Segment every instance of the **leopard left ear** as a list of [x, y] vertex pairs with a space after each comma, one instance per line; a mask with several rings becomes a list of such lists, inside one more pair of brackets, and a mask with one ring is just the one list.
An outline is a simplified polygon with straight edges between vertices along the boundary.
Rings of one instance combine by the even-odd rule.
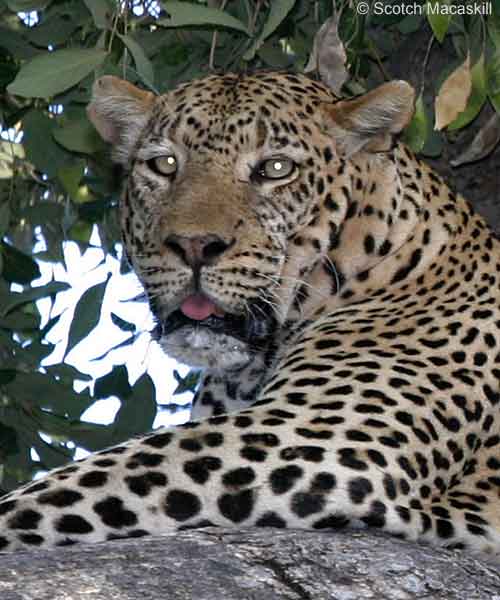
[[113, 76], [103, 76], [94, 83], [91, 102], [87, 108], [88, 117], [103, 139], [113, 145], [113, 157], [117, 162], [126, 163], [131, 150], [147, 121], [155, 98], [154, 94], [140, 89], [126, 81]]
[[375, 89], [354, 99], [341, 101], [331, 104], [324, 103], [322, 107], [326, 117], [327, 125], [333, 136], [333, 141], [337, 149], [339, 156], [346, 158], [362, 149], [371, 152], [377, 152], [390, 149], [393, 136], [402, 131], [411, 120], [414, 110], [414, 89], [405, 81], [397, 80], [383, 84]]

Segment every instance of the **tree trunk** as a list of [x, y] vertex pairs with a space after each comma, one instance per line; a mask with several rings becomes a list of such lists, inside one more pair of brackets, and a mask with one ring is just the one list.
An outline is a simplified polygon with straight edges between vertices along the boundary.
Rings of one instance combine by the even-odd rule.
[[452, 552], [404, 542], [372, 532], [311, 532], [264, 529], [240, 530], [205, 529], [172, 534], [158, 538], [128, 539], [91, 546], [64, 547], [51, 551], [39, 551], [0, 555], [0, 600], [277, 600], [408, 600], [412, 599], [473, 600], [500, 600], [500, 567], [457, 551]]

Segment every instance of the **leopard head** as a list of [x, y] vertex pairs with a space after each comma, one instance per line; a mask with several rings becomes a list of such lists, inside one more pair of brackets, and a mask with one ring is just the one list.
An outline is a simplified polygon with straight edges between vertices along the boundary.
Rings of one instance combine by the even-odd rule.
[[[334, 241], [348, 210], [354, 167], [351, 159], [359, 154], [383, 152], [411, 117], [413, 90], [403, 82], [391, 82], [359, 98], [340, 102], [326, 86], [301, 75], [286, 73], [259, 73], [251, 75], [214, 75], [183, 85], [164, 95], [156, 96], [108, 75], [96, 81], [88, 115], [103, 138], [113, 145], [113, 157], [125, 167], [126, 177], [121, 208], [122, 231], [127, 254], [146, 291], [158, 323], [159, 341], [168, 354], [189, 364], [225, 370], [243, 368], [296, 318], [309, 316], [301, 311], [301, 294], [313, 299], [308, 314], [337, 293], [331, 279], [335, 274], [330, 254]], [[326, 295], [309, 289], [319, 274], [328, 283]]]

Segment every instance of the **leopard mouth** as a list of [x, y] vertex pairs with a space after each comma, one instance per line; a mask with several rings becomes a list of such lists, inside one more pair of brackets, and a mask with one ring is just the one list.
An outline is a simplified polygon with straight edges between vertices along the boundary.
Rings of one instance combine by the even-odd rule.
[[255, 302], [249, 304], [249, 310], [244, 314], [234, 314], [223, 310], [202, 294], [195, 294], [185, 299], [179, 308], [170, 313], [166, 319], [159, 321], [153, 333], [155, 338], [167, 337], [183, 327], [194, 329], [205, 328], [216, 334], [222, 334], [233, 337], [252, 346], [263, 345], [275, 330], [276, 324], [274, 317], [269, 314], [269, 308], [265, 311]]

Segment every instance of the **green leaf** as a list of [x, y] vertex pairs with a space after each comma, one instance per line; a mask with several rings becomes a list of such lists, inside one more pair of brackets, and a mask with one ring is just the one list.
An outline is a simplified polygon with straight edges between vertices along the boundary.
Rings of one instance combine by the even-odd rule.
[[174, 370], [173, 374], [178, 384], [176, 388], [173, 393], [175, 395], [181, 394], [187, 392], [194, 392], [197, 385], [199, 381], [201, 372], [196, 369], [191, 369], [184, 378], [179, 374], [177, 370]]
[[154, 87], [154, 71], [151, 62], [140, 45], [131, 36], [118, 34], [118, 36], [123, 42], [130, 52], [134, 60], [137, 72], [144, 83], [150, 87]]
[[423, 100], [422, 92], [418, 97], [415, 104], [415, 111], [412, 119], [404, 134], [404, 140], [414, 152], [421, 152], [425, 144], [429, 130], [429, 121]]
[[112, 443], [112, 432], [108, 426], [100, 424], [90, 423], [83, 421], [77, 421], [44, 411], [39, 411], [36, 415], [42, 430], [49, 435], [56, 436], [67, 440], [71, 440], [78, 446], [80, 446], [90, 451], [97, 451]]
[[67, 347], [64, 356], [66, 357], [70, 351], [92, 331], [98, 323], [100, 318], [100, 311], [109, 278], [109, 273], [106, 280], [87, 289], [82, 295], [77, 303], [69, 330]]
[[88, 381], [92, 381], [92, 376], [89, 375], [80, 371], [74, 366], [64, 363], [61, 363], [43, 367], [48, 373], [55, 377], [60, 381], [69, 385], [73, 386], [74, 380]]
[[50, 97], [64, 91], [78, 83], [101, 64], [108, 55], [104, 50], [79, 48], [81, 49], [65, 49], [47, 53], [36, 57], [22, 66], [16, 78], [7, 88], [9, 93], [25, 97]]
[[278, 2], [271, 2], [268, 16], [260, 34], [255, 42], [245, 54], [243, 57], [244, 60], [248, 61], [254, 58], [256, 52], [267, 38], [273, 33], [286, 17], [295, 4], [296, 0], [281, 0]]
[[123, 319], [117, 315], [115, 313], [111, 312], [111, 319], [113, 323], [123, 331], [126, 332], [134, 332], [136, 329], [136, 325]]
[[441, 43], [442, 43], [447, 32], [452, 18], [451, 10], [447, 13], [445, 8], [453, 3], [453, 0], [428, 0], [425, 11], [430, 25], [436, 38]]
[[157, 406], [155, 400], [155, 391], [153, 383], [148, 374], [143, 374], [137, 381], [132, 389], [133, 393], [130, 397], [126, 397], [121, 400], [121, 407], [118, 411], [115, 418], [113, 428], [115, 433], [116, 441], [127, 439], [131, 436], [151, 430], [155, 418], [157, 413]]
[[68, 437], [78, 446], [80, 446], [91, 452], [98, 451], [114, 443], [113, 433], [109, 426], [100, 424], [79, 421], [70, 423], [69, 428], [65, 430]]
[[463, 112], [448, 126], [448, 131], [458, 130], [464, 127], [476, 117], [485, 103], [487, 97], [486, 82], [486, 77], [484, 61], [484, 55], [483, 54], [471, 69], [472, 85], [472, 89], [468, 101], [467, 106]]
[[103, 145], [95, 129], [87, 119], [80, 119], [66, 122], [62, 127], [55, 127], [52, 132], [53, 136], [58, 143], [73, 152], [78, 152], [88, 154], [94, 154], [103, 149]]
[[93, 401], [88, 392], [76, 393], [71, 386], [56, 380], [49, 375], [38, 372], [17, 373], [16, 379], [4, 385], [4, 390], [7, 395], [16, 399], [17, 403], [30, 407], [51, 411], [59, 415], [67, 415], [72, 418], [79, 417]]
[[58, 442], [48, 443], [44, 440], [39, 438], [33, 440], [33, 446], [40, 458], [43, 467], [48, 470], [61, 466], [71, 461], [74, 455], [76, 449], [69, 449]]
[[0, 315], [5, 316], [13, 310], [30, 302], [33, 302], [48, 296], [54, 295], [69, 288], [71, 286], [64, 282], [53, 281], [42, 286], [31, 288], [20, 293], [12, 292], [7, 296], [7, 302], [0, 307]]
[[95, 381], [94, 394], [95, 398], [100, 399], [104, 399], [112, 396], [116, 396], [121, 400], [131, 395], [132, 389], [129, 383], [127, 368], [123, 365], [117, 365], [108, 373]]
[[69, 156], [67, 152], [55, 143], [52, 136], [52, 133], [55, 126], [55, 120], [42, 113], [41, 111], [33, 110], [27, 114], [23, 120], [23, 127], [25, 134], [23, 140], [27, 158], [32, 163], [36, 169], [52, 178], [57, 174], [57, 170], [68, 160]]
[[162, 2], [163, 7], [170, 16], [170, 19], [158, 19], [157, 24], [168, 27], [203, 26], [208, 25], [228, 28], [238, 30], [250, 36], [248, 29], [240, 20], [221, 10], [201, 5], [188, 2], [167, 1]]
[[19, 250], [5, 241], [0, 241], [0, 253], [3, 258], [3, 266], [2, 275], [4, 279], [10, 283], [26, 284], [37, 278], [41, 275], [38, 265], [32, 258]]
[[113, 8], [111, 4], [106, 0], [84, 0], [84, 4], [85, 4], [92, 15], [95, 24], [98, 29], [108, 29], [111, 19], [113, 15]]

